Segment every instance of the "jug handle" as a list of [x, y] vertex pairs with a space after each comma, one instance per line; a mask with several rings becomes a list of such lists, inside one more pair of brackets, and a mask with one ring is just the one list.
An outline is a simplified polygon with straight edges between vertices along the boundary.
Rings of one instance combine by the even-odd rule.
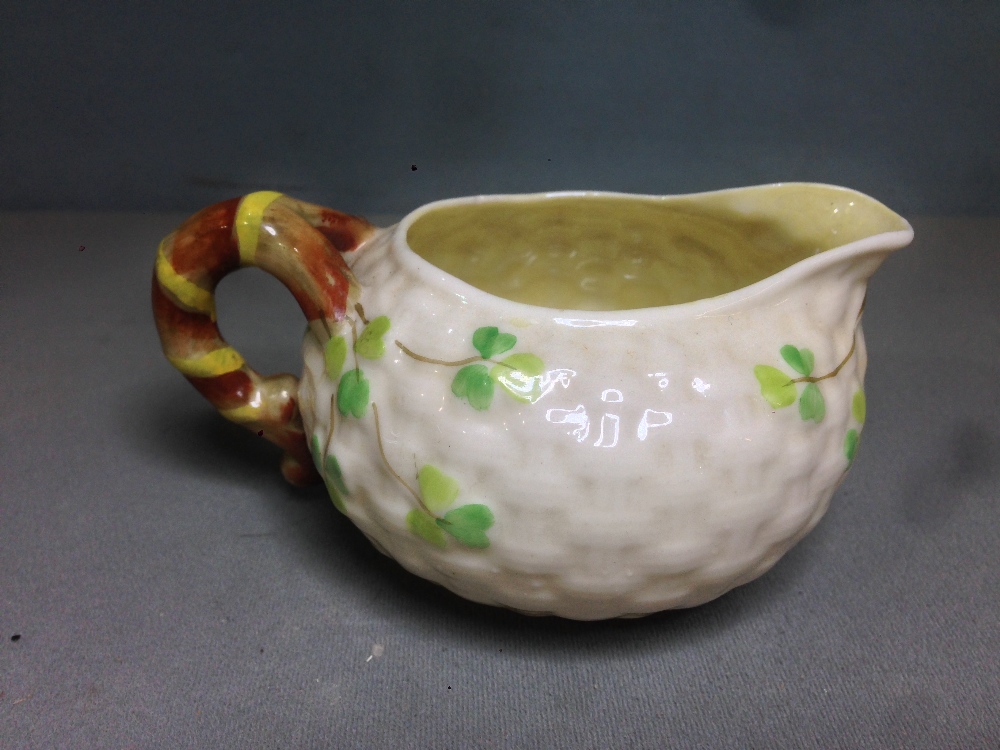
[[262, 377], [222, 338], [216, 323], [214, 291], [221, 278], [240, 268], [253, 265], [273, 275], [290, 290], [309, 322], [320, 320], [329, 332], [359, 298], [359, 285], [341, 254], [355, 250], [378, 230], [365, 219], [293, 199], [276, 192], [261, 191], [213, 205], [194, 215], [160, 243], [154, 270], [152, 300], [155, 321], [165, 356], [224, 417], [262, 436], [283, 449], [281, 472], [291, 484], [303, 486], [320, 480], [311, 456], [297, 402], [299, 380], [290, 373]]

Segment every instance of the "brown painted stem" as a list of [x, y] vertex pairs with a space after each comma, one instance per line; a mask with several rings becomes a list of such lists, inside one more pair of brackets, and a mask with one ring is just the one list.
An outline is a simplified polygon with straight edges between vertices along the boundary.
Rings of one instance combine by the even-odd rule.
[[351, 326], [352, 334], [352, 342], [351, 349], [355, 362], [355, 370], [360, 372], [360, 365], [358, 359], [356, 347], [358, 338], [356, 327], [356, 323], [353, 319], [348, 317], [348, 320]]
[[833, 371], [821, 376], [805, 376], [791, 380], [792, 383], [801, 383], [799, 382], [813, 383], [828, 379], [836, 376], [851, 358], [855, 352], [857, 340], [857, 336], [855, 332], [851, 348], [845, 357]]
[[358, 314], [361, 320], [366, 326], [369, 324], [369, 320], [365, 317], [364, 309], [360, 302], [355, 304], [355, 310]]
[[476, 356], [470, 357], [462, 360], [454, 361], [447, 361], [428, 357], [415, 353], [404, 345], [399, 340], [395, 340], [396, 344], [404, 354], [416, 360], [427, 363], [445, 366], [462, 366], [476, 362], [483, 358]]
[[396, 479], [403, 486], [408, 490], [422, 509], [433, 517], [436, 517], [426, 506], [417, 492], [405, 482], [405, 481], [393, 468], [389, 462], [385, 452], [381, 434], [380, 421], [377, 406], [373, 401], [372, 403], [373, 411], [375, 419], [376, 431], [378, 445], [381, 457], [387, 469]]
[[[331, 396], [330, 413], [330, 427], [324, 455], [329, 455], [333, 437], [335, 424], [335, 415], [336, 395]], [[320, 468], [322, 475], [325, 476], [325, 466]]]
[[453, 367], [462, 366], [482, 361], [501, 366], [512, 370], [515, 368], [508, 364], [491, 359], [487, 359], [477, 356], [473, 356], [462, 360], [452, 361], [441, 360], [424, 356], [414, 352], [404, 345], [398, 339], [394, 342], [406, 355], [418, 361], [437, 365]]

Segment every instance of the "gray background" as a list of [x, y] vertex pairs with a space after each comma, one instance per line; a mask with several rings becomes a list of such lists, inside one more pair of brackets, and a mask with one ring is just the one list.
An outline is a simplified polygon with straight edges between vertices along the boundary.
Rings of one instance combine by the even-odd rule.
[[[758, 2], [724, 3], [359, 4], [163, 3], [132, 9], [94, 4], [6, 3], [0, 13], [0, 378], [0, 748], [710, 748], [1000, 748], [1000, 521], [1000, 323], [1000, 147], [1000, 11], [997, 3]], [[300, 491], [283, 484], [272, 447], [218, 417], [161, 357], [149, 310], [149, 283], [156, 242], [193, 209], [253, 189], [274, 188], [364, 214], [399, 214], [434, 198], [478, 192], [578, 188], [684, 192], [780, 179], [840, 182], [872, 193], [913, 220], [917, 239], [875, 275], [866, 311], [869, 412], [859, 456], [821, 525], [765, 576], [704, 607], [631, 621], [584, 623], [529, 618], [465, 602], [408, 574], [373, 550], [317, 489]], [[253, 269], [226, 279], [219, 288], [220, 322], [227, 337], [261, 371], [298, 371], [302, 315], [279, 283]]]
[[54, 3], [28, 0], [2, 4], [0, 29], [0, 208], [193, 209], [238, 194], [268, 187], [351, 211], [404, 213], [431, 199], [478, 193], [573, 189], [608, 189], [663, 194], [775, 181], [810, 180], [845, 184], [869, 193], [904, 213], [988, 214], [998, 210], [1000, 190], [1000, 4], [992, 0], [865, 2], [829, 0], [751, 0], [664, 2], [261, 2]]

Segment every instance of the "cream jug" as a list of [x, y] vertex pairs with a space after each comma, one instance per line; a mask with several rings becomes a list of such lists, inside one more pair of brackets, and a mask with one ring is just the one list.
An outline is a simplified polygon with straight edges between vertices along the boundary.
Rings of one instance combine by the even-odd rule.
[[[910, 243], [913, 231], [905, 220], [868, 196], [837, 186], [789, 183], [670, 197], [581, 192], [469, 197], [430, 203], [388, 228], [273, 192], [258, 192], [202, 210], [162, 241], [157, 256], [152, 294], [156, 322], [167, 359], [225, 416], [281, 446], [284, 477], [295, 484], [324, 481], [334, 504], [380, 549], [408, 570], [469, 599], [529, 613], [586, 619], [632, 616], [703, 603], [764, 573], [818, 522], [858, 451], [866, 411], [863, 381], [867, 356], [860, 324], [868, 280], [889, 253]], [[287, 285], [307, 317], [303, 374], [262, 377], [221, 339], [216, 323], [213, 289], [223, 276], [243, 266], [260, 266]]]

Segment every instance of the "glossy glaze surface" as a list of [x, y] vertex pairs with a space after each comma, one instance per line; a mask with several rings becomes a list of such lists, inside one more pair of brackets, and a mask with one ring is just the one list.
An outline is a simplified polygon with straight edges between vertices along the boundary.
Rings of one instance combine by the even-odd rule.
[[[324, 210], [257, 193], [237, 204], [232, 240], [245, 264], [248, 246], [301, 296], [309, 327], [304, 343], [304, 373], [286, 418], [303, 420], [299, 437], [336, 505], [377, 547], [409, 570], [470, 599], [533, 613], [587, 619], [636, 615], [705, 602], [763, 573], [818, 522], [858, 450], [866, 411], [863, 380], [867, 357], [860, 324], [868, 279], [890, 252], [909, 243], [913, 233], [905, 221], [869, 197], [840, 188], [811, 185], [776, 185], [661, 200], [605, 194], [572, 197], [571, 214], [589, 200], [642, 215], [651, 204], [715, 219], [699, 224], [702, 239], [742, 227], [771, 227], [761, 235], [786, 237], [799, 261], [755, 282], [753, 274], [737, 276], [742, 288], [683, 304], [601, 311], [522, 304], [471, 285], [417, 255], [407, 244], [410, 227], [451, 207], [498, 205], [523, 216], [566, 200], [567, 196], [504, 196], [446, 201], [416, 210], [397, 226], [377, 231], [355, 222], [365, 242], [324, 264], [310, 264], [300, 250], [317, 242], [307, 224], [270, 222], [286, 210], [322, 217]], [[717, 254], [726, 269], [743, 262], [737, 236]], [[168, 356], [197, 344], [167, 326]], [[239, 231], [241, 207], [261, 204], [260, 220]], [[493, 258], [502, 254], [502, 244], [485, 241]], [[617, 292], [604, 295], [604, 303], [624, 304]]]
[[[810, 256], [851, 240], [833, 226], [789, 224], [788, 217], [744, 212], [735, 207], [690, 199], [587, 194], [559, 194], [541, 199], [534, 197], [449, 202], [422, 214], [407, 228], [406, 241], [414, 252], [433, 265], [486, 292], [513, 301], [554, 308], [586, 310], [624, 310], [677, 304], [725, 294], [762, 280]], [[815, 185], [811, 190], [796, 192], [795, 198], [804, 214], [827, 213], [826, 225], [832, 225], [842, 211], [855, 213], [844, 233], [871, 231], [863, 223], [894, 225], [894, 217], [867, 203], [856, 211], [857, 203]]]
[[[875, 202], [847, 190], [836, 192], [845, 205], [878, 220], [876, 235], [818, 254], [739, 291], [679, 306], [620, 311], [566, 311], [520, 304], [469, 286], [418, 257], [407, 245], [407, 228], [436, 207], [422, 209], [369, 242], [350, 260], [362, 289], [362, 303], [330, 340], [316, 325], [304, 343], [305, 370], [300, 391], [303, 411], [335, 502], [380, 549], [414, 572], [471, 599], [533, 613], [587, 619], [634, 615], [699, 604], [763, 573], [817, 523], [855, 455], [864, 418], [863, 376], [867, 358], [859, 322], [868, 278], [888, 252], [910, 240], [907, 224]], [[729, 201], [726, 209], [780, 224], [790, 233], [831, 244], [855, 229], [828, 206], [826, 223], [811, 227], [783, 218], [782, 210], [799, 216], [803, 207], [781, 200], [785, 187], [766, 196], [767, 188], [707, 195], [705, 201]]]
[[341, 320], [359, 290], [340, 252], [352, 250], [373, 234], [376, 228], [363, 219], [298, 201], [273, 191], [261, 191], [208, 207], [189, 219], [160, 243], [155, 261], [152, 296], [154, 318], [166, 358], [227, 419], [241, 425], [283, 448], [282, 473], [293, 484], [308, 484], [319, 480], [304, 434], [297, 404], [297, 380], [290, 374], [262, 377], [224, 340], [217, 326], [214, 291], [221, 278], [243, 267], [256, 266], [274, 275], [292, 292], [308, 320]]

